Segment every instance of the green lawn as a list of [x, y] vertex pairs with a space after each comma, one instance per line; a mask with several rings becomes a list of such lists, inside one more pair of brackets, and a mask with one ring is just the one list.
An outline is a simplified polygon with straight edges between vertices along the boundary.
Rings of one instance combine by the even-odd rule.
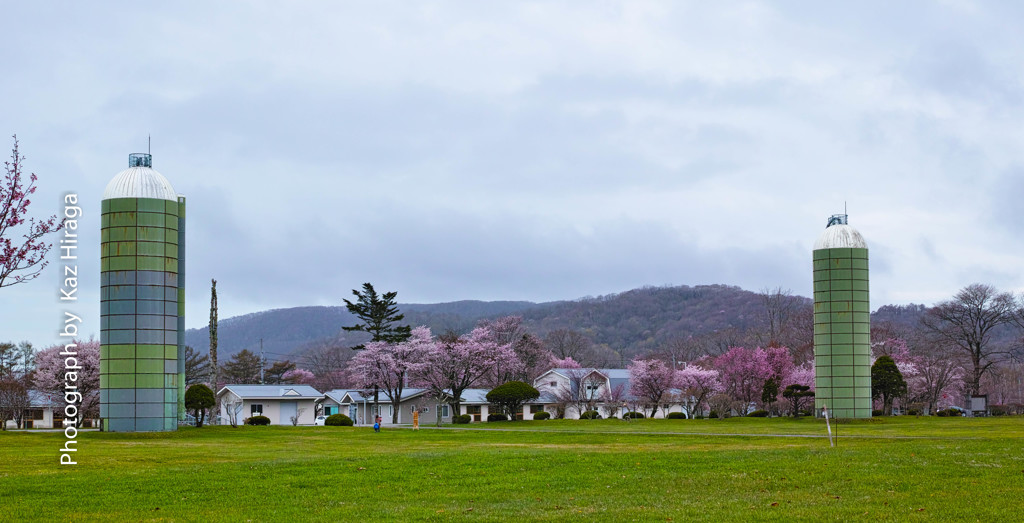
[[823, 421], [810, 419], [647, 420], [631, 423], [614, 420], [522, 422], [469, 425], [470, 430], [385, 430], [378, 435], [366, 428], [218, 427], [152, 434], [81, 433], [77, 467], [57, 465], [62, 433], [0, 433], [0, 520], [271, 521], [547, 520], [616, 521], [831, 520], [1020, 521], [1024, 494], [1024, 418], [904, 418], [843, 423], [835, 450], [822, 437], [772, 437], [768, 434], [824, 435]]

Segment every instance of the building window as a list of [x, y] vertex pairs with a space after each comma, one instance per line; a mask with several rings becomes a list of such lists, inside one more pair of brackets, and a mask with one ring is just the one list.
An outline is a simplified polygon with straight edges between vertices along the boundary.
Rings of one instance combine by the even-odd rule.
[[419, 410], [424, 413], [430, 412], [429, 411], [429, 407], [425, 406]]
[[550, 387], [555, 388], [557, 387], [557, 382], [555, 381], [551, 381], [549, 384]]
[[477, 405], [466, 406], [466, 414], [472, 416], [473, 421], [477, 422], [481, 421], [481, 406]]
[[532, 405], [531, 404], [530, 409], [531, 414], [535, 414], [539, 412], [543, 412], [544, 410], [544, 406], [542, 405]]
[[251, 407], [251, 416], [262, 415], [263, 413], [263, 408], [262, 404], [252, 404]]
[[442, 405], [441, 408], [442, 418], [446, 418], [449, 417], [449, 406], [447, 405]]
[[44, 413], [43, 409], [26, 409], [24, 413], [25, 419], [32, 420], [44, 420]]

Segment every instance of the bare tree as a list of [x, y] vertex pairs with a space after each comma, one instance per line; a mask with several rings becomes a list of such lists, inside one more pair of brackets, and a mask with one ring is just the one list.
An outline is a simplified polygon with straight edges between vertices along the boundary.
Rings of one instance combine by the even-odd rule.
[[611, 417], [615, 415], [615, 413], [625, 402], [627, 395], [627, 389], [625, 384], [618, 384], [616, 386], [604, 389], [600, 399], [606, 410], [607, 417]]
[[790, 290], [777, 287], [773, 289], [763, 288], [759, 293], [759, 297], [764, 309], [764, 331], [757, 334], [762, 346], [778, 346], [782, 344], [782, 339], [795, 313], [800, 302], [799, 298], [793, 296]]
[[22, 428], [22, 423], [25, 410], [29, 407], [29, 399], [28, 392], [22, 381], [12, 377], [0, 378], [0, 430], [7, 430], [7, 420], [15, 420], [17, 428]]
[[584, 365], [589, 365], [590, 361], [584, 362], [589, 354], [591, 343], [589, 339], [578, 331], [562, 328], [549, 332], [544, 339], [544, 346], [558, 358], [563, 359], [570, 357]]
[[297, 426], [302, 414], [308, 409], [304, 408], [297, 408], [296, 414], [289, 418], [293, 426]]
[[221, 404], [223, 409], [227, 415], [229, 423], [233, 428], [238, 428], [238, 417], [242, 407], [242, 402], [231, 398]]
[[968, 286], [957, 293], [952, 300], [943, 302], [930, 309], [922, 319], [924, 327], [935, 336], [939, 342], [945, 342], [958, 349], [971, 361], [965, 381], [967, 394], [975, 395], [979, 393], [981, 378], [994, 364], [1010, 354], [1009, 348], [992, 343], [992, 331], [1015, 322], [1018, 307], [1011, 293], [999, 292], [993, 286], [975, 283]]
[[[218, 364], [218, 308], [216, 286], [216, 280], [211, 278], [211, 294], [210, 319], [208, 331], [209, 335], [209, 361], [210, 369], [208, 375], [211, 381], [211, 388], [217, 399], [216, 404], [214, 408], [219, 410], [219, 406], [220, 402], [218, 392], [218, 388], [220, 376], [220, 368]], [[216, 425], [217, 416], [211, 417], [211, 425]], [[237, 426], [232, 421], [232, 427]]]

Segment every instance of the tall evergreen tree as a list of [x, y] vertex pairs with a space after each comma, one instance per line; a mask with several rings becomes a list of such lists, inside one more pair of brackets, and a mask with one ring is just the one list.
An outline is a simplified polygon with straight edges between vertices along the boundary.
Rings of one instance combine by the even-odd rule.
[[258, 384], [260, 381], [260, 373], [261, 361], [259, 356], [246, 349], [234, 355], [229, 361], [224, 364], [220, 370], [223, 378], [227, 383], [240, 384]]
[[185, 346], [185, 373], [186, 385], [191, 385], [199, 383], [205, 383], [209, 380], [211, 373], [211, 367], [209, 355], [204, 355], [198, 352], [190, 346]]
[[887, 414], [891, 414], [893, 399], [907, 394], [907, 385], [894, 360], [889, 356], [885, 355], [878, 358], [871, 368], [872, 388], [872, 395], [874, 399], [881, 399], [883, 403], [883, 411]]
[[[371, 342], [401, 343], [409, 339], [412, 334], [412, 328], [407, 325], [403, 326], [395, 324], [404, 319], [404, 314], [399, 313], [396, 301], [397, 292], [393, 291], [378, 295], [371, 283], [363, 283], [363, 292], [352, 289], [353, 294], [358, 300], [354, 303], [345, 298], [346, 309], [363, 322], [349, 327], [341, 327], [348, 332], [368, 332], [372, 337]], [[374, 411], [379, 414], [379, 385], [374, 383]], [[352, 347], [353, 350], [364, 350], [366, 346], [362, 344]]]
[[[400, 314], [396, 302], [397, 292], [387, 292], [382, 295], [378, 295], [371, 283], [363, 283], [363, 293], [353, 289], [352, 293], [357, 299], [356, 303], [344, 298], [346, 308], [362, 322], [352, 326], [341, 327], [347, 332], [368, 332], [372, 337], [371, 342], [380, 342], [397, 343], [407, 340], [411, 335], [411, 326], [395, 325], [404, 319], [404, 315]], [[364, 345], [353, 346], [354, 351], [365, 349]]]

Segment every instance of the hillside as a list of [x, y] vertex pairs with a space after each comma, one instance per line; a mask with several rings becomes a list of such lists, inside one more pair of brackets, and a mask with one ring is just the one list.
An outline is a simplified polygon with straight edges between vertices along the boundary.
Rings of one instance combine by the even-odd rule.
[[[627, 357], [646, 352], [671, 339], [730, 329], [744, 330], [755, 325], [763, 309], [758, 294], [735, 287], [720, 285], [708, 286], [646, 287], [617, 294], [566, 301], [541, 303], [502, 301], [497, 302], [465, 301], [434, 304], [399, 304], [408, 324], [429, 326], [435, 333], [451, 329], [460, 333], [470, 330], [479, 320], [512, 314], [523, 315], [526, 329], [541, 337], [553, 330], [563, 328], [583, 331], [595, 344], [608, 346]], [[270, 310], [222, 320], [219, 324], [219, 353], [225, 358], [243, 349], [258, 350], [261, 338], [266, 353], [280, 357], [300, 353], [311, 347], [327, 344], [354, 345], [366, 340], [360, 336], [341, 332], [341, 327], [356, 322], [343, 306], [318, 306]], [[207, 328], [187, 330], [186, 343], [201, 350], [208, 346]]]

